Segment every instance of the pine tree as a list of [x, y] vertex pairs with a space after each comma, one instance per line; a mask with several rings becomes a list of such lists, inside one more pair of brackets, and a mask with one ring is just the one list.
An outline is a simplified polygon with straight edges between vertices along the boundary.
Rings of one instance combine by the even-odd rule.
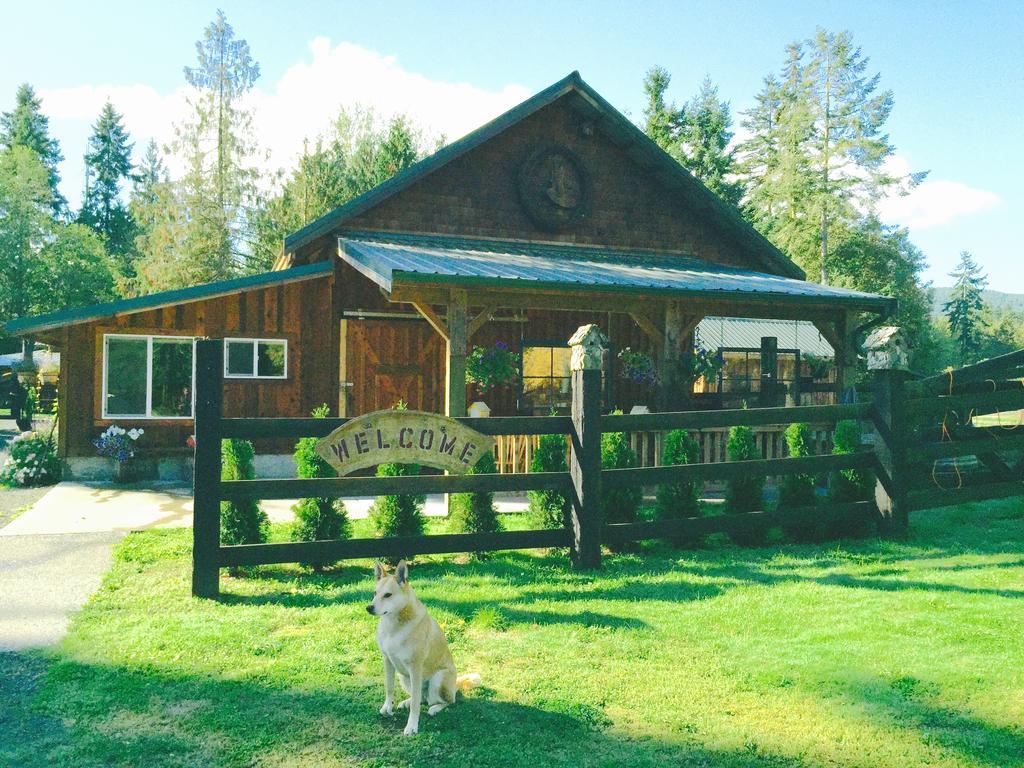
[[51, 238], [55, 223], [52, 217], [53, 192], [50, 186], [48, 170], [36, 153], [27, 147], [19, 144], [0, 151], [0, 319], [5, 320], [30, 314], [34, 311], [33, 286], [38, 282], [41, 272], [38, 254], [43, 243]]
[[372, 112], [342, 110], [327, 133], [305, 148], [296, 168], [284, 183], [279, 193], [264, 200], [253, 219], [254, 238], [252, 256], [254, 267], [267, 270], [283, 252], [283, 237], [405, 169], [422, 157], [420, 133], [404, 115], [393, 118], [383, 130], [376, 129]]
[[176, 268], [162, 270], [149, 268], [152, 274], [161, 276], [163, 283], [151, 286], [156, 289], [180, 287], [195, 283], [229, 278], [247, 270], [249, 209], [255, 199], [258, 174], [252, 163], [256, 153], [252, 132], [252, 113], [241, 104], [260, 75], [259, 66], [252, 58], [247, 41], [236, 37], [223, 12], [218, 11], [215, 20], [205, 29], [203, 39], [196, 43], [198, 66], [184, 68], [186, 82], [193, 90], [189, 102], [192, 114], [186, 122], [177, 126], [173, 150], [183, 159], [186, 170], [176, 192], [186, 212], [186, 229], [180, 251], [175, 254]]
[[949, 324], [950, 333], [954, 340], [960, 364], [965, 365], [975, 362], [979, 358], [982, 347], [984, 322], [982, 315], [984, 304], [982, 292], [987, 287], [987, 279], [983, 271], [968, 251], [961, 251], [959, 264], [950, 275], [955, 281], [950, 298], [943, 306], [943, 312]]
[[108, 101], [103, 108], [93, 130], [85, 157], [86, 175], [89, 182], [78, 219], [102, 236], [110, 253], [114, 258], [121, 277], [130, 280], [134, 275], [134, 249], [135, 225], [128, 208], [121, 200], [122, 184], [131, 178], [132, 168], [131, 157], [133, 146], [123, 125], [121, 116]]
[[650, 69], [645, 75], [643, 87], [646, 98], [646, 104], [643, 112], [645, 121], [644, 126], [645, 133], [664, 150], [678, 160], [679, 156], [679, 142], [685, 115], [683, 109], [677, 109], [674, 103], [667, 103], [665, 95], [671, 81], [671, 76], [667, 70], [659, 66]]
[[51, 207], [55, 215], [60, 216], [66, 211], [66, 201], [58, 190], [60, 179], [58, 167], [63, 158], [58, 141], [49, 135], [49, 126], [48, 117], [41, 112], [41, 100], [36, 96], [33, 88], [27, 83], [20, 86], [16, 95], [16, 104], [14, 110], [0, 115], [0, 146], [8, 150], [16, 146], [23, 146], [34, 152], [47, 170], [48, 184], [51, 194]]
[[683, 146], [683, 165], [711, 190], [725, 201], [738, 206], [743, 192], [742, 184], [734, 178], [734, 152], [728, 148], [733, 135], [731, 128], [732, 122], [729, 103], [719, 99], [718, 88], [706, 77], [698, 94], [685, 108], [682, 132]]

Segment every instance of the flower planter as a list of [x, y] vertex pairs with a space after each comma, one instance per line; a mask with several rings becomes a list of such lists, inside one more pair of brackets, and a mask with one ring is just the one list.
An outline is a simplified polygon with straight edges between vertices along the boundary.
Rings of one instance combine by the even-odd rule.
[[123, 461], [114, 461], [115, 466], [114, 481], [120, 484], [130, 483], [134, 481], [137, 473], [134, 460], [128, 459]]

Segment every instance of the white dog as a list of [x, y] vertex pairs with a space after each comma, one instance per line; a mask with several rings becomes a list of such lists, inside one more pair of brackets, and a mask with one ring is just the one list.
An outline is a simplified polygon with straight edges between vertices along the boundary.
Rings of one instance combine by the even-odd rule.
[[398, 565], [394, 574], [389, 574], [381, 563], [375, 563], [376, 586], [373, 600], [366, 608], [370, 614], [380, 617], [377, 632], [377, 640], [384, 659], [386, 697], [379, 713], [392, 716], [394, 709], [394, 678], [397, 671], [402, 687], [409, 695], [397, 708], [409, 708], [409, 717], [404, 731], [405, 735], [417, 734], [423, 686], [427, 686], [428, 715], [433, 716], [454, 702], [457, 690], [467, 690], [480, 684], [480, 676], [476, 674], [457, 675], [445, 635], [409, 586], [407, 563], [403, 560]]

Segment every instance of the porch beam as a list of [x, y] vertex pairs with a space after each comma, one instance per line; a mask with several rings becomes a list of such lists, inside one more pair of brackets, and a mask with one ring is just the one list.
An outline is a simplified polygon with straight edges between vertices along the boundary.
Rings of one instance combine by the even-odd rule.
[[[571, 311], [617, 311], [623, 314], [631, 314], [629, 307], [665, 301], [661, 296], [630, 293], [537, 290], [521, 291], [513, 290], [473, 289], [473, 305], [509, 309], [545, 309]], [[682, 297], [678, 300], [685, 303], [688, 314], [701, 317], [715, 316], [818, 321], [826, 322], [838, 311], [835, 305], [802, 301], [779, 303], [772, 297], [759, 297], [750, 293], [729, 301]], [[415, 301], [430, 304], [446, 304], [449, 300], [449, 287], [436, 285], [395, 285], [388, 298], [392, 302], [411, 303]]]
[[446, 357], [446, 415], [450, 417], [461, 417], [466, 415], [466, 363], [468, 340], [468, 328], [467, 313], [468, 297], [465, 289], [452, 288], [448, 297], [447, 326], [448, 331]]
[[641, 330], [650, 338], [656, 350], [661, 350], [665, 344], [665, 336], [662, 330], [658, 327], [659, 323], [649, 315], [641, 311], [629, 311], [630, 316]]
[[498, 309], [498, 305], [488, 305], [469, 322], [467, 330], [467, 339], [471, 338], [480, 328], [489, 321], [494, 313]]
[[436, 314], [431, 305], [421, 301], [414, 300], [409, 302], [416, 310], [434, 329], [447, 343], [449, 340], [449, 330], [448, 326], [442, 318]]

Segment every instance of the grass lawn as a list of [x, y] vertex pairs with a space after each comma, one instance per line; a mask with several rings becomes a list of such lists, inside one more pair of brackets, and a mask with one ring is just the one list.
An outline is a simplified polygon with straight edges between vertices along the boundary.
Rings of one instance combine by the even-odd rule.
[[982, 766], [996, 768], [1024, 765], [1024, 499], [917, 513], [908, 542], [869, 540], [744, 550], [718, 543], [694, 552], [651, 546], [639, 553], [610, 557], [599, 575], [573, 573], [561, 557], [511, 553], [468, 565], [452, 557], [423, 558], [413, 566], [413, 585], [448, 634], [459, 670], [480, 672], [485, 685], [434, 719], [423, 715], [419, 737], [403, 738], [404, 717], [380, 718], [383, 689], [373, 619], [363, 610], [373, 588], [368, 563], [348, 564], [325, 576], [290, 567], [264, 567], [255, 578], [225, 578], [221, 603], [189, 598], [189, 530], [167, 530], [132, 534], [117, 549], [116, 563], [59, 648], [47, 656], [0, 656], [0, 690], [34, 690], [29, 707], [0, 713], [13, 737], [0, 740], [0, 765], [33, 766], [653, 766]]

